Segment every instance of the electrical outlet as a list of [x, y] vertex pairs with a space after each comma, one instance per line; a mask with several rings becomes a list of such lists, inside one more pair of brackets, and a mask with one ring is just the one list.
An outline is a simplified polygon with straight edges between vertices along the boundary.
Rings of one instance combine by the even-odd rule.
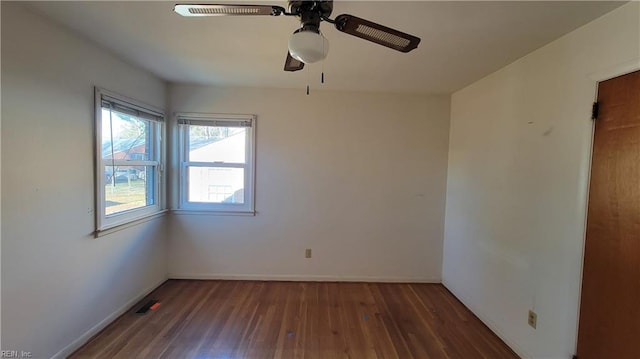
[[312, 250], [310, 249], [306, 249], [305, 252], [305, 258], [312, 258]]
[[530, 310], [528, 312], [528, 323], [532, 328], [536, 329], [537, 325], [537, 315], [534, 311]]

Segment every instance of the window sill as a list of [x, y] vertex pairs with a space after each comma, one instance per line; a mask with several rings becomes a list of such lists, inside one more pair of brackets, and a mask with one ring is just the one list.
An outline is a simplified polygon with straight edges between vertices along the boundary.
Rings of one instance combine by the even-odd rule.
[[188, 209], [172, 209], [170, 213], [177, 215], [196, 215], [219, 216], [256, 216], [256, 211], [228, 211], [206, 210], [202, 210], [198, 209], [194, 210]]
[[124, 229], [135, 226], [142, 223], [143, 223], [163, 216], [169, 211], [165, 209], [155, 213], [135, 219], [129, 222], [117, 225], [109, 228], [94, 231], [94, 238], [99, 238]]

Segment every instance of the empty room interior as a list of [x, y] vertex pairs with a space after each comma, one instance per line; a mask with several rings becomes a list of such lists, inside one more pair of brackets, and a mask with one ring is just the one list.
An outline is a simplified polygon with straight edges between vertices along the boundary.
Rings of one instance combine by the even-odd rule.
[[640, 1], [233, 1], [221, 3], [138, 1], [1, 2], [1, 297], [0, 358], [249, 358], [416, 358], [640, 359]]

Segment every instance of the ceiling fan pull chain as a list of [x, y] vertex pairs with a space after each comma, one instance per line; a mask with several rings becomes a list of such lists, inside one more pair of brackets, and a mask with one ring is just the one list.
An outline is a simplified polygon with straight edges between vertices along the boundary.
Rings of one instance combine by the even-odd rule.
[[[324, 63], [325, 61], [323, 57], [321, 65], [321, 84], [324, 84]], [[323, 41], [322, 47], [323, 55], [326, 56], [325, 48], [325, 44]]]
[[306, 95], [309, 95], [310, 93], [310, 85], [309, 87], [310, 79], [310, 71], [307, 67], [306, 74], [307, 72], [307, 82]]

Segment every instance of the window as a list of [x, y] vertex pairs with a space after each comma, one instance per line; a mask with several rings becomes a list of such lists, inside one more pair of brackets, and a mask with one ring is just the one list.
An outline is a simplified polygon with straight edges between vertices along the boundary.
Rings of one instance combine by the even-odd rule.
[[159, 213], [162, 209], [160, 184], [162, 183], [162, 151], [163, 113], [130, 99], [114, 94], [102, 89], [96, 89], [96, 147], [97, 221], [97, 232]]
[[194, 114], [177, 114], [181, 140], [180, 151], [180, 181], [181, 185], [180, 198], [180, 208], [187, 210], [202, 210], [206, 211], [254, 213], [254, 160], [255, 138], [255, 115], [216, 115]]

